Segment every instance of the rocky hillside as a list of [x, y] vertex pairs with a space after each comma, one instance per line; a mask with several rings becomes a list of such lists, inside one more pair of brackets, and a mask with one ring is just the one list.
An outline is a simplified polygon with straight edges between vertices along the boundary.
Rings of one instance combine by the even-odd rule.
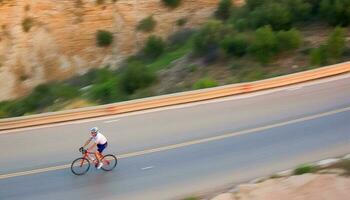
[[[59, 80], [77, 74], [82, 74], [91, 68], [108, 65], [116, 67], [121, 60], [141, 47], [145, 38], [151, 34], [159, 35], [164, 37], [179, 28], [175, 23], [182, 18], [186, 18], [187, 22], [185, 26], [195, 26], [201, 23], [212, 14], [219, 0], [183, 0], [180, 6], [172, 9], [165, 6], [161, 0], [62, 0], [58, 1], [52, 0], [1, 0], [0, 6], [0, 101], [18, 97], [27, 93], [38, 84], [52, 80]], [[96, 42], [96, 34], [98, 30], [106, 30], [113, 33], [113, 44], [107, 47], [97, 47]], [[136, 27], [140, 20], [152, 15], [157, 24], [153, 32], [146, 33], [137, 31]]]

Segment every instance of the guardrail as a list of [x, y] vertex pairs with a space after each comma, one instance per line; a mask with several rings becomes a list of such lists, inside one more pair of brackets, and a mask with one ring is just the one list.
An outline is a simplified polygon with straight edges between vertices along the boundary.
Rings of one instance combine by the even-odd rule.
[[83, 119], [99, 117], [119, 114], [149, 109], [194, 102], [229, 96], [274, 88], [313, 80], [332, 76], [350, 72], [350, 62], [346, 62], [313, 70], [301, 72], [284, 76], [258, 81], [246, 83], [235, 84], [213, 88], [174, 94], [154, 97], [131, 101], [111, 104], [100, 106], [49, 113], [35, 115], [22, 117], [9, 118], [0, 120], [0, 130], [6, 130], [41, 125], [63, 122]]

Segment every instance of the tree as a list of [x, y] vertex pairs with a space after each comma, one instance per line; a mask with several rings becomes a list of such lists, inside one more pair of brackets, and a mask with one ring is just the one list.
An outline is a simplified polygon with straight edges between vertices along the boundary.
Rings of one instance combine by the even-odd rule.
[[251, 54], [257, 58], [260, 62], [264, 64], [268, 63], [277, 52], [277, 40], [275, 35], [270, 26], [266, 26], [261, 28], [260, 28], [255, 31], [255, 40], [250, 48], [250, 50]]

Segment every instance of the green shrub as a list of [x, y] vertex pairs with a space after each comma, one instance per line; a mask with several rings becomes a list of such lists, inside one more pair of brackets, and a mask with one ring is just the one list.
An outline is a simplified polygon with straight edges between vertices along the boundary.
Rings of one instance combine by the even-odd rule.
[[280, 51], [293, 50], [299, 48], [303, 41], [302, 36], [299, 31], [298, 31], [294, 29], [290, 29], [292, 30], [284, 31], [280, 31], [276, 33], [277, 40], [278, 44], [278, 48]]
[[241, 18], [241, 19], [236, 20], [233, 22], [234, 28], [238, 31], [242, 31], [246, 30], [250, 27], [249, 20], [245, 18]]
[[272, 1], [270, 0], [246, 0], [245, 3], [246, 3], [246, 7], [250, 10], [253, 10], [263, 5], [265, 5], [270, 2]]
[[310, 165], [303, 165], [298, 167], [294, 170], [294, 174], [297, 175], [299, 175], [307, 173], [311, 173], [315, 171], [315, 167]]
[[246, 54], [249, 44], [248, 38], [246, 35], [240, 34], [238, 35], [227, 35], [223, 40], [221, 43], [221, 47], [226, 53], [240, 57]]
[[257, 58], [261, 63], [265, 64], [271, 61], [272, 57], [276, 55], [277, 51], [277, 39], [274, 33], [271, 28], [271, 27], [268, 26], [257, 29], [255, 32], [255, 40], [251, 46], [250, 49], [251, 54]]
[[281, 3], [273, 2], [275, 3], [269, 3], [254, 10], [251, 14], [250, 19], [253, 26], [257, 28], [260, 27], [264, 26], [269, 25], [275, 30], [288, 29], [291, 27], [292, 21], [292, 16], [288, 8], [285, 4]]
[[195, 197], [188, 197], [184, 199], [182, 200], [199, 200], [199, 198]]
[[345, 48], [346, 46], [345, 29], [340, 27], [336, 27], [330, 35], [327, 40], [327, 52], [330, 58], [337, 60], [338, 59], [344, 54]]
[[149, 32], [153, 31], [157, 23], [154, 19], [153, 16], [148, 16], [150, 17], [147, 17], [143, 19], [139, 22], [137, 26], [137, 30], [145, 32]]
[[22, 28], [24, 32], [29, 32], [31, 28], [33, 25], [33, 19], [29, 17], [25, 18], [22, 22]]
[[320, 6], [319, 11], [320, 16], [324, 19], [330, 24], [335, 26], [339, 25], [342, 26], [346, 26], [350, 24], [350, 11], [349, 13], [350, 7], [350, 1], [348, 0], [322, 0], [319, 6]]
[[122, 97], [123, 94], [121, 92], [119, 83], [117, 78], [112, 78], [96, 84], [95, 84], [90, 88], [88, 89], [87, 94], [88, 98], [97, 102], [105, 104], [106, 103], [110, 103], [114, 102], [118, 100]]
[[130, 94], [134, 93], [136, 90], [148, 87], [149, 86], [156, 80], [156, 75], [147, 68], [141, 63], [137, 62], [132, 62], [127, 66], [121, 77], [121, 85], [125, 92], [129, 93]]
[[106, 68], [99, 69], [95, 68], [93, 68], [86, 73], [82, 75], [78, 75], [71, 78], [65, 81], [65, 83], [74, 87], [81, 88], [94, 84], [104, 82], [104, 81], [114, 77], [117, 76], [116, 72], [108, 69]]
[[293, 22], [304, 21], [309, 20], [312, 15], [312, 4], [309, 2], [307, 2], [311, 0], [287, 0], [286, 3], [292, 16], [292, 20]]
[[27, 96], [20, 99], [9, 102], [5, 104], [1, 110], [3, 114], [4, 112], [7, 117], [12, 117], [21, 116], [27, 113], [35, 113], [48, 107], [56, 102], [62, 102], [78, 97], [80, 93], [77, 88], [72, 87], [68, 85], [57, 83], [52, 83], [48, 84], [43, 84], [38, 86]]
[[168, 43], [170, 46], [171, 47], [181, 47], [186, 44], [193, 35], [195, 32], [194, 30], [187, 28], [183, 29], [182, 29], [172, 34], [168, 37]]
[[96, 34], [97, 46], [101, 47], [105, 47], [111, 45], [111, 44], [113, 41], [113, 34], [111, 32], [103, 30], [98, 30]]
[[219, 21], [210, 21], [203, 26], [202, 26], [200, 30], [196, 34], [194, 38], [194, 52], [198, 55], [204, 55], [210, 52], [218, 47], [224, 35], [224, 28], [223, 24]]
[[177, 7], [181, 4], [181, 0], [162, 0], [163, 4], [171, 8], [176, 8]]
[[322, 45], [318, 48], [312, 49], [310, 53], [310, 65], [313, 66], [323, 66], [327, 64], [328, 57], [327, 52], [326, 46], [324, 45]]
[[158, 57], [164, 52], [165, 48], [165, 43], [161, 37], [155, 36], [150, 36], [146, 42], [146, 43], [143, 49], [143, 53], [149, 58], [147, 59], [154, 59]]
[[201, 89], [213, 87], [217, 86], [219, 84], [216, 81], [210, 78], [203, 78], [199, 80], [193, 85], [193, 89]]
[[221, 0], [218, 5], [217, 10], [215, 12], [216, 19], [217, 18], [221, 20], [227, 20], [230, 16], [231, 11], [233, 6], [232, 4], [232, 0]]
[[176, 25], [179, 26], [184, 26], [187, 22], [188, 19], [184, 17], [182, 18], [181, 18], [176, 21]]

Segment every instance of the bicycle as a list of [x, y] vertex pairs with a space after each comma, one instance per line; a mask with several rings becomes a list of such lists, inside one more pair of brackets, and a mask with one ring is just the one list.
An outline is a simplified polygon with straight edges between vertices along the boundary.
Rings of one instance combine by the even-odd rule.
[[[90, 162], [94, 163], [96, 168], [96, 164], [95, 161], [91, 158], [90, 154], [94, 154], [93, 152], [89, 152], [85, 149], [84, 148], [80, 148], [79, 150], [82, 154], [83, 156], [74, 160], [71, 165], [71, 170], [73, 174], [78, 175], [82, 175], [86, 173], [90, 168]], [[100, 168], [105, 171], [110, 171], [114, 169], [116, 167], [117, 163], [117, 157], [112, 154], [107, 154], [106, 156], [105, 154], [101, 160], [102, 163], [103, 161], [103, 166]]]

